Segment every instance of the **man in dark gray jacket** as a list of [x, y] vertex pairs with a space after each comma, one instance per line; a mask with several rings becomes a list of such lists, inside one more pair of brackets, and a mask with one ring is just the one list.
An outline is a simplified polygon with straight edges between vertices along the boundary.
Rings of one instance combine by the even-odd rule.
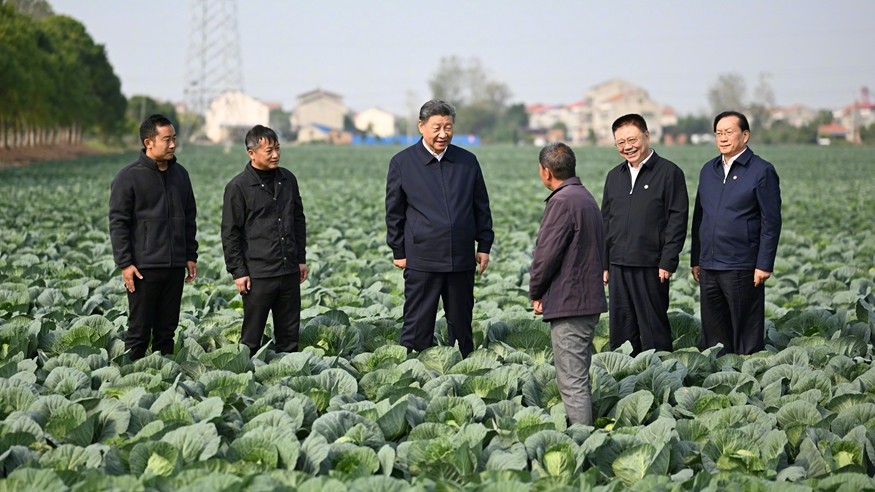
[[138, 159], [120, 170], [112, 182], [109, 205], [109, 227], [115, 263], [120, 269], [128, 293], [129, 313], [125, 345], [130, 359], [135, 360], [144, 357], [151, 340], [151, 348], [163, 354], [173, 353], [174, 336], [178, 323], [184, 281], [191, 282], [197, 277], [196, 204], [188, 173], [175, 159], [176, 133], [171, 121], [158, 113], [146, 119], [140, 126], [140, 139], [144, 147]]
[[604, 248], [602, 218], [596, 201], [575, 174], [576, 160], [572, 149], [563, 143], [552, 143], [543, 148], [539, 156], [539, 172], [542, 182], [552, 192], [548, 198], [534, 250], [530, 274], [530, 294], [535, 314], [542, 314], [545, 321], [551, 322], [551, 336], [557, 380], [569, 422], [592, 425], [591, 391], [589, 378], [594, 330], [601, 314], [607, 310], [602, 271]]
[[292, 172], [280, 166], [280, 145], [276, 133], [271, 129], [258, 124], [246, 134], [245, 143], [250, 160], [241, 172], [228, 183], [224, 193], [221, 232], [226, 267], [243, 299], [244, 309], [241, 342], [250, 349], [250, 355], [255, 355], [261, 345], [268, 314], [273, 313], [275, 352], [290, 352], [298, 350], [301, 299], [299, 286], [309, 277], [306, 262], [306, 222], [297, 180]]

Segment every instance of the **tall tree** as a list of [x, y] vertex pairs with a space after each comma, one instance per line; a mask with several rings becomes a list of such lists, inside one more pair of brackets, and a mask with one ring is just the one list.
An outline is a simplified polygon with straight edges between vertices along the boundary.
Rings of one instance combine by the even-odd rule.
[[729, 110], [744, 111], [746, 104], [746, 84], [744, 79], [739, 73], [724, 73], [719, 76], [709, 89], [708, 94], [708, 100], [714, 115]]
[[775, 106], [775, 93], [769, 80], [771, 76], [769, 73], [759, 73], [758, 82], [754, 89], [753, 99], [746, 111], [749, 113], [750, 123], [756, 132], [771, 126], [771, 118], [772, 110]]

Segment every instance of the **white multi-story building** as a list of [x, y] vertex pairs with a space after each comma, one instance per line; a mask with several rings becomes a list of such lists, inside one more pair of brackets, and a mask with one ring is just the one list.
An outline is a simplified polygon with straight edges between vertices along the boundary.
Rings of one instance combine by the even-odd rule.
[[269, 125], [270, 117], [270, 107], [265, 103], [238, 91], [223, 93], [211, 101], [210, 105], [205, 114], [205, 133], [208, 139], [215, 143], [224, 142], [233, 137], [237, 137], [239, 133], [245, 133], [250, 128], [258, 124]]

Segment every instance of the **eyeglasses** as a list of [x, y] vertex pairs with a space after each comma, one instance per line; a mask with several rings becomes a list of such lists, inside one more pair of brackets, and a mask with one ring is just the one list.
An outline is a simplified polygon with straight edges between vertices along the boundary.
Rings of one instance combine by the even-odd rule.
[[715, 136], [718, 138], [724, 137], [730, 137], [734, 134], [738, 132], [738, 130], [731, 130], [719, 131], [719, 130], [715, 132]]
[[625, 146], [626, 144], [635, 146], [633, 145], [637, 144], [642, 138], [642, 136], [637, 136], [639, 137], [633, 137], [622, 140], [616, 141], [615, 144], [617, 148], [621, 148]]

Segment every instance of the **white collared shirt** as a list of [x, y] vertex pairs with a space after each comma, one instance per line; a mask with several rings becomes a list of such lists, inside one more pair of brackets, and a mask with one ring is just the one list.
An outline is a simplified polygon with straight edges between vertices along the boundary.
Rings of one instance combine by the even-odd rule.
[[746, 146], [742, 151], [727, 160], [724, 156], [723, 160], [724, 182], [725, 183], [732, 165], [737, 158], [747, 150]]
[[652, 148], [649, 155], [636, 167], [631, 166], [627, 160], [627, 166], [630, 172], [631, 182], [630, 195], [634, 189], [635, 182], [640, 171], [642, 167], [652, 156], [654, 152]]
[[422, 141], [424, 146], [428, 152], [432, 155], [440, 162], [442, 158], [445, 154], [447, 149], [445, 148], [443, 152], [439, 153], [439, 154], [434, 152], [425, 142], [424, 138]]

